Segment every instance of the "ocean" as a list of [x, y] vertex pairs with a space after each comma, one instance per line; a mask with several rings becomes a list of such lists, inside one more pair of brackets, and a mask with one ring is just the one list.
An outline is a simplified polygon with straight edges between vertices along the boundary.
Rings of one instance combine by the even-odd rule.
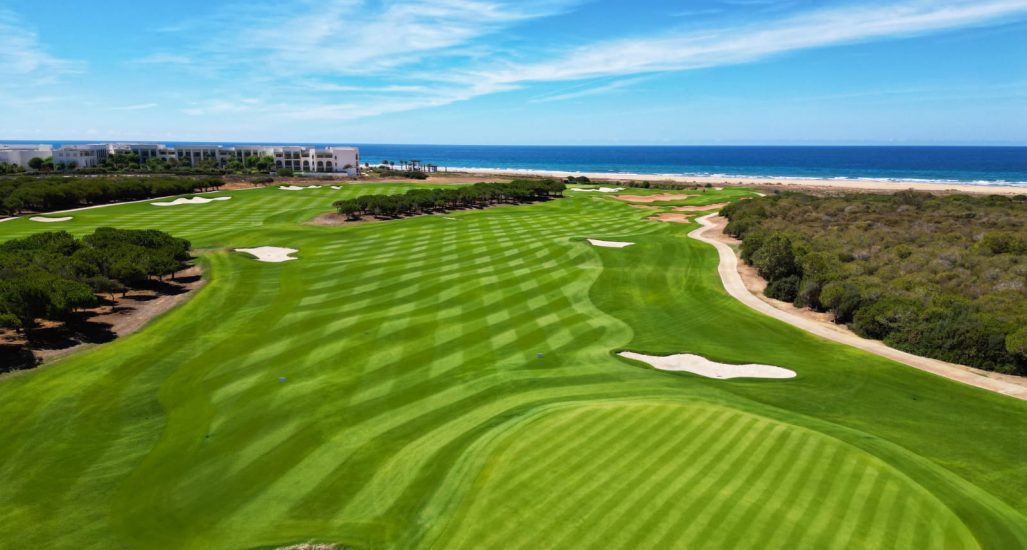
[[[505, 146], [348, 144], [360, 147], [362, 160], [374, 164], [384, 160], [417, 160], [438, 165], [440, 169], [487, 168], [665, 175], [728, 176], [753, 176], [779, 178], [848, 179], [882, 179], [887, 180], [1027, 186], [1027, 147], [999, 146], [992, 147], [972, 146], [937, 147], [933, 146]], [[53, 143], [86, 143], [79, 141], [63, 141]], [[321, 143], [306, 143], [301, 145], [328, 145]], [[225, 142], [226, 146], [242, 144]]]

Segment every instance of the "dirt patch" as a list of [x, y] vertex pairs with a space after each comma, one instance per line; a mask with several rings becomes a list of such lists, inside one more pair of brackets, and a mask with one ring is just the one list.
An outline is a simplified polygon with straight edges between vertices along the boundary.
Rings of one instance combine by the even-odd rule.
[[673, 207], [673, 210], [677, 212], [699, 212], [717, 210], [729, 205], [731, 203], [723, 202], [725, 203], [720, 203], [698, 206], [681, 206]]
[[646, 218], [647, 220], [677, 223], [689, 223], [689, 219], [687, 215], [678, 213], [660, 213]]
[[642, 203], [648, 203], [664, 201], [669, 201], [684, 200], [689, 198], [693, 195], [679, 194], [656, 194], [652, 195], [614, 195], [615, 198], [631, 202]]
[[24, 369], [62, 357], [79, 350], [107, 342], [136, 332], [153, 319], [189, 299], [205, 283], [199, 266], [192, 266], [179, 272], [176, 277], [160, 281], [150, 281], [149, 288], [129, 291], [124, 296], [116, 295], [113, 300], [105, 295], [102, 306], [77, 312], [66, 322], [45, 321], [22, 334], [9, 330], [0, 330], [0, 372]]

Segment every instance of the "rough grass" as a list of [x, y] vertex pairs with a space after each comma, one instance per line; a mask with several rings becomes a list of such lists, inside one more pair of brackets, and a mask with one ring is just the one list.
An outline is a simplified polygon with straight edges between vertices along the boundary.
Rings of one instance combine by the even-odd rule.
[[[368, 192], [399, 192], [411, 186], [377, 185], [287, 192], [271, 188], [230, 192], [234, 200], [167, 208], [138, 204], [82, 211], [63, 227], [81, 235], [98, 226], [158, 228], [194, 241], [212, 280], [196, 297], [133, 336], [0, 381], [0, 547], [149, 548], [270, 548], [320, 540], [359, 548], [776, 547], [1017, 548], [1027, 546], [1027, 467], [1023, 458], [1027, 405], [818, 339], [746, 309], [721, 291], [714, 249], [684, 237], [693, 225], [644, 221], [648, 213], [608, 197], [574, 197], [531, 206], [457, 213], [350, 227], [320, 227], [302, 224], [340, 198]], [[621, 348], [653, 354], [691, 352], [724, 362], [776, 364], [799, 372], [797, 379], [720, 381], [650, 369], [612, 355]], [[299, 261], [268, 265], [227, 249], [265, 245], [298, 248]], [[0, 225], [0, 240], [51, 229], [19, 219]], [[596, 249], [584, 237], [636, 242], [626, 249]], [[726, 195], [709, 191], [703, 199], [721, 203]]]

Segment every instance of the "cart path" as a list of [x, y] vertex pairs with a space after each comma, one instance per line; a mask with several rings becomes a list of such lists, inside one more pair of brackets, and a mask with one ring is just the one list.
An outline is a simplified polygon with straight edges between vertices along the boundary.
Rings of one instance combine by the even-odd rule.
[[841, 343], [956, 381], [1023, 400], [1027, 400], [1027, 379], [973, 368], [915, 355], [889, 347], [880, 341], [862, 338], [843, 326], [827, 321], [815, 320], [774, 306], [751, 292], [746, 286], [739, 271], [739, 260], [734, 250], [722, 236], [727, 220], [717, 214], [711, 214], [697, 219], [701, 227], [689, 233], [689, 237], [714, 246], [720, 256], [718, 271], [726, 292], [750, 308], [818, 336]]

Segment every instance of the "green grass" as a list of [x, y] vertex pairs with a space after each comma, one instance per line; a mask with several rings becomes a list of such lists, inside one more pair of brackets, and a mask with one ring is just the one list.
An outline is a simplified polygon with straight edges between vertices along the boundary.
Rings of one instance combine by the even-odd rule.
[[[377, 185], [291, 192], [269, 189], [228, 192], [232, 201], [161, 208], [144, 203], [77, 212], [70, 223], [47, 225], [20, 220], [0, 224], [0, 240], [61, 227], [82, 235], [99, 226], [158, 228], [193, 240], [211, 281], [196, 297], [134, 335], [0, 381], [0, 547], [137, 548], [259, 548], [313, 540], [373, 548], [757, 547], [1021, 548], [1027, 546], [1027, 404], [943, 379], [814, 337], [746, 309], [720, 289], [714, 249], [685, 237], [694, 226], [643, 221], [649, 213], [608, 197], [582, 195], [538, 205], [490, 209], [343, 227], [302, 225], [339, 198], [370, 192], [397, 193], [412, 186]], [[694, 352], [720, 361], [773, 363], [799, 372], [791, 381], [720, 381], [654, 370], [612, 355], [621, 348], [650, 353]], [[228, 248], [264, 245], [296, 247], [300, 261], [266, 265]], [[590, 248], [584, 237], [637, 242], [625, 249]], [[716, 203], [728, 193], [710, 191], [704, 198]]]

